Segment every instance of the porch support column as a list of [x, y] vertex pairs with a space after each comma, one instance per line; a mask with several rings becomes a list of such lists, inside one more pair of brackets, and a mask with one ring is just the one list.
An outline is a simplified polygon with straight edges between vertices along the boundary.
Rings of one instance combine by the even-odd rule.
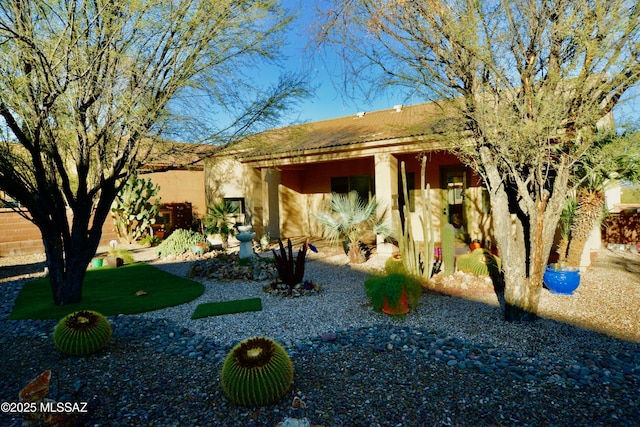
[[[377, 216], [381, 216], [386, 212], [385, 222], [392, 233], [397, 234], [398, 230], [392, 229], [395, 223], [392, 219], [393, 215], [397, 215], [398, 203], [398, 161], [396, 157], [389, 153], [381, 153], [374, 156], [375, 166], [375, 185], [376, 197], [378, 204]], [[393, 252], [393, 245], [385, 243], [379, 239], [377, 249], [379, 253], [387, 253], [389, 254]]]
[[265, 233], [269, 233], [271, 239], [280, 239], [280, 205], [279, 188], [281, 181], [281, 176], [280, 171], [273, 169], [261, 169], [262, 185], [262, 196], [263, 206], [262, 219]]
[[245, 225], [252, 225], [253, 231], [257, 233], [258, 239], [265, 232], [263, 220], [264, 219], [263, 208], [262, 174], [260, 169], [245, 165], [243, 165], [243, 192], [246, 204], [245, 221]]

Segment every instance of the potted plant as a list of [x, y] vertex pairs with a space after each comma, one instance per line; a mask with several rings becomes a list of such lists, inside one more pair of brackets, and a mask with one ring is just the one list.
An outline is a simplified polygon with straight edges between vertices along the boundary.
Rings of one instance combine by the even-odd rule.
[[543, 276], [543, 282], [550, 292], [562, 295], [572, 295], [575, 290], [577, 289], [580, 283], [580, 279], [579, 268], [566, 265], [562, 263], [554, 263], [548, 265]]
[[396, 273], [381, 276], [377, 275], [371, 276], [365, 281], [365, 285], [366, 293], [375, 311], [381, 311], [386, 314], [393, 315], [402, 315], [406, 314], [417, 305], [419, 298], [422, 293], [422, 288], [418, 280], [409, 275]]

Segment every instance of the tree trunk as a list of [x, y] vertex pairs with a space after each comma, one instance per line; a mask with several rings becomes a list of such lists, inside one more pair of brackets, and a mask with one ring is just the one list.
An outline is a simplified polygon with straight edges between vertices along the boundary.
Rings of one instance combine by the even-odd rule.
[[507, 251], [500, 251], [502, 258], [502, 264], [504, 271], [505, 286], [504, 289], [504, 300], [503, 315], [505, 320], [510, 321], [528, 321], [535, 320], [538, 306], [539, 296], [541, 285], [536, 286], [528, 272], [529, 255], [523, 240], [525, 233], [524, 228], [519, 219], [512, 218], [515, 224], [510, 224], [507, 229], [512, 230], [512, 235], [509, 239], [511, 244], [511, 250]]
[[569, 243], [569, 239], [564, 238], [559, 241], [557, 250], [558, 254], [558, 262], [565, 262], [567, 257], [567, 252]]
[[509, 286], [505, 287], [504, 308], [503, 316], [506, 321], [532, 321], [537, 319], [538, 297], [540, 290], [540, 286], [535, 287], [530, 279], [523, 279], [521, 286]]
[[566, 264], [571, 266], [580, 267], [583, 252], [586, 245], [588, 239], [580, 237], [572, 238], [569, 247], [568, 253], [566, 259]]
[[65, 207], [61, 207], [57, 213], [56, 217], [65, 219], [47, 221], [43, 224], [35, 223], [41, 230], [46, 255], [53, 300], [55, 305], [77, 304], [82, 298], [82, 286], [87, 267], [96, 252], [102, 233], [102, 226], [107, 216], [109, 201], [101, 200], [92, 216], [92, 203], [79, 203], [75, 205], [70, 232], [67, 217], [67, 211]]
[[60, 232], [52, 229], [54, 224], [50, 224], [49, 229], [43, 232], [43, 239], [49, 272], [49, 278], [54, 305], [61, 305], [74, 304], [80, 302], [82, 295], [82, 284], [89, 260], [86, 256], [79, 251], [65, 251], [65, 246]]

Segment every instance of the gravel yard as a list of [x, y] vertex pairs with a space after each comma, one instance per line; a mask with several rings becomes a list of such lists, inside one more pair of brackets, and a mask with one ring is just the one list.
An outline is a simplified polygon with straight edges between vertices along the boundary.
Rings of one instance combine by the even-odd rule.
[[[17, 392], [44, 369], [53, 369], [59, 385], [51, 390], [62, 401], [92, 401], [95, 408], [86, 425], [97, 426], [274, 426], [287, 417], [310, 419], [311, 424], [328, 426], [563, 425], [637, 425], [640, 415], [640, 274], [628, 271], [629, 264], [640, 263], [638, 255], [601, 250], [595, 265], [582, 275], [581, 285], [573, 296], [554, 295], [543, 289], [540, 305], [540, 320], [522, 325], [501, 321], [497, 298], [490, 292], [480, 292], [467, 299], [435, 293], [424, 294], [420, 306], [402, 320], [371, 312], [363, 288], [364, 277], [385, 261], [377, 256], [361, 266], [351, 267], [343, 255], [310, 254], [305, 277], [323, 285], [322, 294], [293, 300], [262, 293], [262, 283], [203, 280], [206, 292], [193, 302], [137, 316], [112, 316], [114, 335], [109, 347], [88, 358], [65, 357], [54, 349], [50, 338], [55, 321], [6, 321], [24, 278], [41, 273], [43, 257], [0, 258], [0, 370], [0, 401], [17, 401]], [[245, 408], [229, 405], [219, 386], [220, 364], [233, 343], [254, 335], [267, 335], [283, 343], [292, 357], [296, 374], [290, 392], [276, 405], [259, 408]], [[190, 316], [197, 303], [259, 296], [263, 301], [263, 311], [191, 320]], [[189, 263], [153, 259], [153, 250], [137, 251], [136, 257], [179, 275], [187, 274]], [[0, 413], [0, 425], [20, 426], [20, 417]], [[306, 403], [306, 409], [291, 408], [291, 401], [296, 395]]]

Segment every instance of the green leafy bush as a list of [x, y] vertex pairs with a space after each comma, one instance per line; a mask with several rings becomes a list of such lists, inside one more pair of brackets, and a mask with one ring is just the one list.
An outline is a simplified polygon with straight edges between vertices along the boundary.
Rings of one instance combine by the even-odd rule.
[[249, 407], [267, 405], [275, 402], [284, 396], [292, 384], [294, 370], [292, 362], [285, 349], [273, 340], [265, 337], [254, 337], [243, 341], [233, 348], [224, 361], [221, 373], [221, 385], [228, 398], [236, 404]]
[[200, 233], [189, 230], [181, 229], [177, 229], [166, 239], [161, 244], [157, 246], [155, 252], [160, 257], [164, 256], [181, 254], [191, 250], [191, 247], [200, 243], [206, 243], [205, 237]]
[[85, 356], [96, 352], [106, 346], [110, 340], [112, 333], [112, 328], [107, 318], [98, 312], [87, 310], [82, 310], [70, 314], [61, 319], [54, 329], [53, 340], [55, 347], [64, 353], [73, 356]]

